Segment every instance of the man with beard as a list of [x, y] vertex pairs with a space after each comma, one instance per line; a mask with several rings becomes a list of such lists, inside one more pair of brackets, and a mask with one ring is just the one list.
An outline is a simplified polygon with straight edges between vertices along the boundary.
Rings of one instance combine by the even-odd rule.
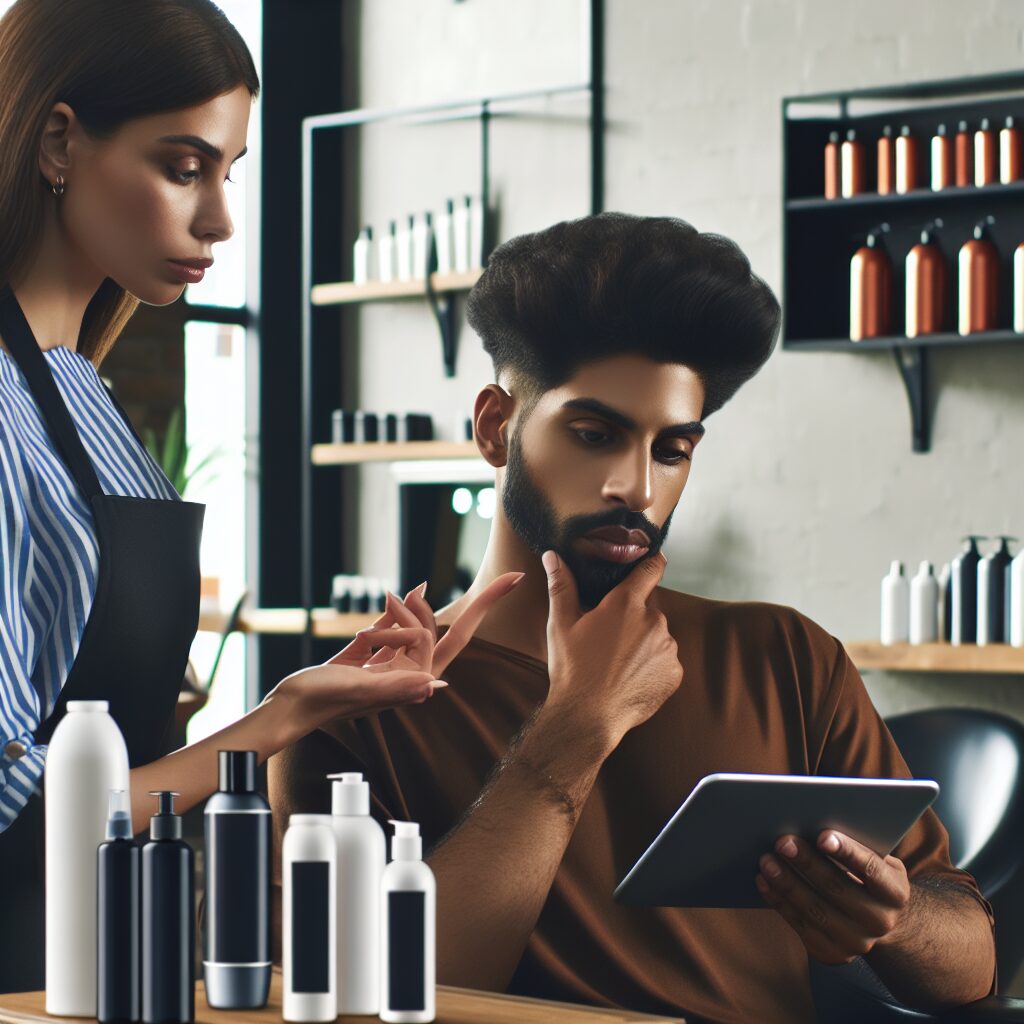
[[839, 641], [793, 609], [763, 603], [712, 601], [658, 587], [667, 561], [661, 549], [709, 416], [761, 367], [773, 348], [780, 320], [779, 303], [734, 243], [676, 220], [605, 213], [513, 239], [496, 250], [469, 299], [468, 317], [495, 363], [495, 381], [480, 392], [474, 410], [477, 447], [495, 470], [500, 499], [482, 566], [468, 594], [433, 616], [419, 587], [401, 600], [392, 596], [378, 627], [359, 636], [343, 656], [389, 665], [404, 661], [430, 667], [434, 643], [468, 600], [503, 572], [525, 573], [444, 673], [450, 686], [429, 703], [326, 726], [271, 760], [268, 776], [279, 844], [288, 812], [328, 810], [327, 772], [363, 771], [371, 782], [375, 817], [418, 820], [438, 887], [438, 980], [442, 983], [725, 1022], [813, 1021], [806, 955], [836, 964], [864, 954], [897, 996], [924, 1007], [966, 1002], [988, 994], [995, 978], [991, 911], [970, 876], [950, 865], [946, 833], [934, 813], [927, 812], [888, 858], [830, 830], [811, 843], [786, 835], [762, 858], [756, 883], [769, 911], [626, 907], [613, 902], [612, 890], [702, 776], [718, 771], [909, 778], [909, 772]]

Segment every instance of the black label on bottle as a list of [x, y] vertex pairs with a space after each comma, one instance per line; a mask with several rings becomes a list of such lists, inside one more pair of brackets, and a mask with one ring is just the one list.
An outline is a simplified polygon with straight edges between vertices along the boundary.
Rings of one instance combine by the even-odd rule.
[[206, 959], [217, 962], [252, 963], [270, 961], [268, 886], [270, 866], [270, 815], [247, 813], [218, 813], [207, 815], [207, 856]]
[[329, 895], [329, 866], [327, 862], [300, 862], [292, 862], [291, 940], [292, 948], [292, 988], [294, 992], [325, 993], [329, 991], [329, 928], [330, 918]]
[[390, 892], [388, 902], [389, 988], [388, 1001], [391, 1010], [423, 1010], [426, 1005], [425, 980], [425, 894], [421, 892]]

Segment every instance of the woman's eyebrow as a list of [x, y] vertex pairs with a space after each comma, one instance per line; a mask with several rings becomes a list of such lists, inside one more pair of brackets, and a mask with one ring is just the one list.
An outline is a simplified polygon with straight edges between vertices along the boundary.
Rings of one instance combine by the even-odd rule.
[[[224, 155], [222, 150], [198, 136], [186, 134], [182, 135], [172, 135], [160, 137], [159, 141], [170, 143], [181, 143], [191, 145], [216, 161], [221, 161]], [[249, 147], [245, 146], [236, 157], [235, 162], [246, 154]]]

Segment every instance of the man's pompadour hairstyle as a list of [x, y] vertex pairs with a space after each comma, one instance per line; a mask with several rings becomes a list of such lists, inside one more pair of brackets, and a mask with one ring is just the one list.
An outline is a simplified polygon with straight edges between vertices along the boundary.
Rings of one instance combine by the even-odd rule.
[[582, 364], [613, 355], [636, 352], [659, 362], [682, 363], [697, 372], [706, 387], [702, 419], [718, 409], [761, 368], [773, 350], [781, 322], [781, 307], [769, 286], [752, 272], [748, 258], [731, 239], [712, 233], [701, 233], [681, 219], [605, 213], [556, 224], [536, 233], [520, 235], [497, 247], [468, 299], [467, 317], [493, 361], [497, 376], [506, 371], [542, 392], [564, 383]]

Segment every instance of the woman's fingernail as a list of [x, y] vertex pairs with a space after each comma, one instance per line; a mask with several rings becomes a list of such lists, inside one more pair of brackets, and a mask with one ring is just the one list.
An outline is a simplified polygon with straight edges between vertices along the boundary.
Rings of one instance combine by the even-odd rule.
[[414, 592], [423, 597], [425, 594], [428, 585], [428, 581], [423, 581], [419, 586], [415, 588]]
[[446, 681], [438, 680], [433, 680], [432, 683], [433, 688], [437, 689], [446, 687], [449, 685]]
[[510, 590], [514, 588], [520, 584], [525, 577], [526, 573], [525, 572], [521, 572], [517, 574], [516, 578], [511, 581], [509, 585]]

